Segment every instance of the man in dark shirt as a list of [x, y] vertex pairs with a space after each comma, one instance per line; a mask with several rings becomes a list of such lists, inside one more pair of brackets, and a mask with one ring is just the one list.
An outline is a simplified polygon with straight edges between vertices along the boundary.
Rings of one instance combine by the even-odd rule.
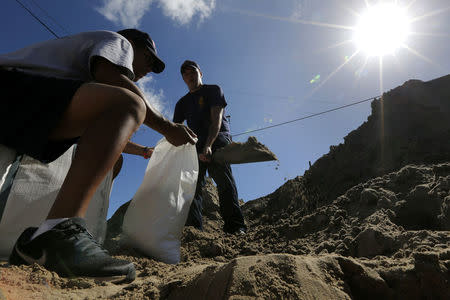
[[206, 170], [217, 184], [219, 196], [220, 213], [224, 221], [223, 230], [228, 233], [245, 233], [246, 227], [239, 204], [237, 191], [230, 165], [211, 162], [211, 156], [217, 149], [231, 143], [229, 124], [224, 115], [224, 109], [227, 104], [220, 86], [214, 85], [207, 85], [202, 83], [202, 73], [197, 63], [187, 60], [181, 66], [182, 77], [188, 88], [189, 92], [176, 103], [173, 121], [178, 124], [187, 121], [188, 127], [192, 129], [199, 139], [196, 145], [199, 156], [199, 173], [196, 191], [189, 213], [186, 225], [195, 227], [202, 230], [202, 200], [201, 191], [206, 182]]

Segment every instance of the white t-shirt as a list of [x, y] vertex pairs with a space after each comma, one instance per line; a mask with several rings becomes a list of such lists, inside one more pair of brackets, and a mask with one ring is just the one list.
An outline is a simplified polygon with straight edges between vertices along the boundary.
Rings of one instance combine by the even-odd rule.
[[53, 40], [46, 41], [29, 46], [14, 52], [0, 55], [0, 67], [7, 68], [14, 68], [27, 73], [59, 78], [80, 80], [88, 82], [93, 80], [91, 65], [92, 58], [96, 56], [100, 56], [121, 67], [127, 77], [133, 80], [134, 76], [132, 65], [134, 54], [132, 46], [128, 40], [119, 34], [111, 31], [91, 31], [77, 34]]

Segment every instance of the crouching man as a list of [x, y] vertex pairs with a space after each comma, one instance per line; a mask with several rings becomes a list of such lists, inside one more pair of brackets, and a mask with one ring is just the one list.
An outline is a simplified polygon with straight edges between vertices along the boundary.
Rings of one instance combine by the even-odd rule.
[[26, 154], [45, 163], [53, 161], [66, 151], [73, 143], [78, 142], [78, 147], [70, 168], [46, 220], [37, 228], [27, 228], [18, 239], [10, 256], [10, 263], [15, 265], [38, 263], [62, 276], [79, 276], [108, 277], [132, 281], [136, 277], [133, 263], [111, 257], [93, 238], [86, 229], [83, 218], [90, 200], [99, 184], [114, 165], [127, 145], [132, 134], [143, 124], [163, 134], [169, 142], [177, 146], [187, 143], [195, 143], [195, 134], [187, 127], [167, 120], [147, 102], [142, 91], [134, 83], [150, 72], [161, 73], [166, 66], [157, 54], [155, 44], [148, 34], [134, 29], [127, 29], [118, 32], [104, 31], [86, 32], [32, 45], [12, 53], [0, 55], [0, 82], [3, 108], [0, 113], [0, 143], [14, 149], [20, 154]]

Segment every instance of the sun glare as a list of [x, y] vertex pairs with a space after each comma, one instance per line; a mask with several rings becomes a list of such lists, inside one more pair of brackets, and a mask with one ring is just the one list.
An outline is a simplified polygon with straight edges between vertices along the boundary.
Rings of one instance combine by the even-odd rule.
[[[413, 31], [411, 25], [419, 21], [446, 13], [450, 10], [450, 6], [446, 6], [435, 9], [431, 11], [424, 12], [420, 16], [414, 9], [414, 4], [420, 1], [416, 0], [359, 0], [364, 2], [367, 10], [363, 13], [355, 11], [352, 7], [344, 7], [348, 12], [358, 17], [357, 26], [352, 26], [308, 20], [292, 17], [281, 17], [240, 10], [236, 11], [249, 16], [262, 17], [272, 20], [285, 21], [299, 24], [351, 31], [354, 35], [343, 41], [338, 41], [334, 44], [327, 47], [329, 49], [343, 46], [353, 42], [357, 48], [353, 53], [346, 52], [342, 57], [340, 63], [337, 68], [328, 74], [318, 75], [309, 81], [315, 87], [303, 99], [308, 99], [321, 88], [345, 66], [351, 63], [354, 67], [359, 61], [354, 59], [361, 55], [365, 55], [362, 66], [357, 69], [354, 73], [357, 81], [367, 74], [367, 67], [370, 61], [379, 61], [379, 69], [380, 94], [383, 94], [383, 66], [384, 56], [391, 54], [398, 58], [399, 52], [395, 51], [400, 48], [436, 67], [441, 69], [441, 66], [409, 45], [407, 39], [414, 36], [420, 35], [442, 37], [447, 37], [450, 35], [446, 32], [440, 33], [434, 32], [430, 33]], [[400, 2], [410, 2], [406, 5], [399, 5]], [[374, 57], [379, 58], [374, 60], [369, 58]]]
[[388, 54], [393, 54], [395, 50], [404, 44], [409, 34], [410, 29], [409, 28], [410, 20], [407, 16], [405, 10], [394, 4], [389, 4], [385, 3], [369, 7], [367, 11], [361, 15], [358, 23], [355, 29], [354, 40], [359, 50], [360, 50], [370, 56], [382, 56]]

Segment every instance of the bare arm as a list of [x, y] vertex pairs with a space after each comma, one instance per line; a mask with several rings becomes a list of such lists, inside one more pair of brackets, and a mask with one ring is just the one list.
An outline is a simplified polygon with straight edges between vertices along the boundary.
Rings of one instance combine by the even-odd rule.
[[94, 79], [98, 82], [125, 88], [133, 92], [142, 98], [146, 106], [146, 116], [144, 122], [144, 124], [160, 133], [164, 135], [168, 141], [177, 146], [189, 142], [195, 145], [195, 134], [189, 129], [183, 125], [174, 123], [164, 118], [158, 111], [153, 108], [137, 85], [125, 75], [121, 72], [120, 68], [105, 59], [101, 57], [97, 57], [93, 62], [93, 71]]
[[153, 152], [154, 148], [152, 147], [146, 147], [136, 143], [129, 141], [125, 147], [123, 151], [123, 153], [131, 154], [136, 155], [142, 156], [145, 158], [149, 158]]
[[222, 120], [223, 112], [223, 107], [218, 106], [214, 106], [211, 108], [210, 115], [211, 123], [209, 127], [208, 135], [204, 148], [202, 152], [199, 156], [200, 160], [205, 161], [210, 161], [210, 157], [212, 154], [212, 148], [211, 150], [212, 145], [217, 137], [219, 132]]

